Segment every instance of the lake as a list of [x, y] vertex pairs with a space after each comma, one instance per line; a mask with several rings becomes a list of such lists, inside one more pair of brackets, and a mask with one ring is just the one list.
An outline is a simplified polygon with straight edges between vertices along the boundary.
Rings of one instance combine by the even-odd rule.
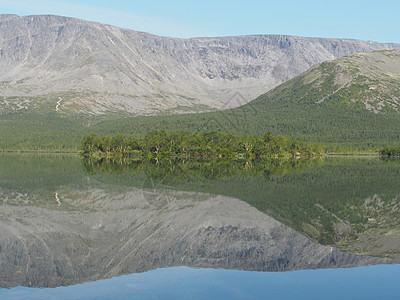
[[395, 298], [400, 291], [397, 281], [400, 270], [400, 160], [381, 160], [377, 157], [353, 158], [333, 158], [306, 160], [137, 160], [82, 160], [73, 155], [0, 154], [0, 223], [0, 298], [19, 299], [63, 298], [67, 299], [152, 298], [241, 298], [322, 298]]

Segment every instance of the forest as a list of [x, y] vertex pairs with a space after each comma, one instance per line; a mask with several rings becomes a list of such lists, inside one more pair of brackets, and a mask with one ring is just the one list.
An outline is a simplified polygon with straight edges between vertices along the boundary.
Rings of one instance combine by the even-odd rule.
[[246, 134], [241, 136], [232, 134], [213, 131], [207, 132], [206, 131], [195, 133], [179, 131], [153, 130], [146, 133], [142, 138], [130, 137], [128, 138], [123, 135], [119, 134], [115, 136], [104, 136], [100, 137], [95, 134], [90, 134], [85, 136], [82, 141], [81, 152], [83, 156], [101, 157], [108, 156], [122, 156], [126, 157], [135, 156], [152, 156], [197, 157], [284, 157], [311, 156], [319, 156], [326, 151], [321, 145], [303, 142], [287, 137], [279, 136], [275, 136], [268, 132], [262, 136]]
[[[88, 116], [80, 113], [73, 116], [54, 113], [31, 113], [27, 112], [13, 113], [3, 113], [0, 117], [0, 151], [13, 151], [78, 152], [81, 146], [81, 141], [87, 134], [94, 133], [100, 136], [114, 136], [121, 134], [131, 137], [142, 138], [147, 132], [163, 129], [170, 131], [184, 130], [190, 132], [214, 131], [240, 135], [252, 134], [261, 136], [270, 131], [273, 135], [281, 135], [312, 143], [323, 143], [330, 153], [357, 153], [361, 152], [376, 153], [388, 145], [400, 147], [399, 115], [395, 113], [387, 113], [375, 114], [362, 109], [332, 106], [328, 102], [319, 104], [303, 103], [298, 93], [294, 95], [285, 95], [279, 96], [264, 95], [244, 106], [237, 108], [207, 113], [172, 115], [142, 116], [132, 116], [122, 117], [118, 115]], [[292, 97], [297, 101], [291, 101]]]

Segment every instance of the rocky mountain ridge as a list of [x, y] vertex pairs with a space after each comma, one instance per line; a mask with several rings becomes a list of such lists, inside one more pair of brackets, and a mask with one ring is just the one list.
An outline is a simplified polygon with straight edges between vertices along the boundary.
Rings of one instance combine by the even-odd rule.
[[100, 114], [123, 111], [131, 115], [138, 115], [203, 111], [241, 106], [257, 96], [298, 75], [317, 63], [355, 53], [384, 49], [400, 48], [400, 44], [384, 44], [366, 41], [343, 39], [309, 38], [279, 35], [263, 35], [228, 37], [181, 39], [155, 36], [150, 34], [82, 20], [52, 15], [34, 16], [0, 15], [0, 92], [3, 96], [2, 112], [27, 110], [42, 111], [56, 111], [60, 113], [79, 113]]

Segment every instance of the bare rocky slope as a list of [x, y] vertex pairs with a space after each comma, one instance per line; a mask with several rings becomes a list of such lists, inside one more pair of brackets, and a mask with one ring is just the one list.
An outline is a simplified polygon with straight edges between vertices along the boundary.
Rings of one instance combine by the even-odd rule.
[[309, 38], [279, 35], [263, 35], [228, 37], [183, 39], [163, 37], [82, 20], [52, 15], [34, 16], [0, 15], [0, 94], [3, 98], [1, 112], [20, 110], [53, 111], [60, 113], [82, 112], [96, 114], [124, 111], [131, 115], [204, 111], [239, 106], [248, 102], [257, 96], [298, 75], [318, 63], [355, 53], [384, 49], [400, 48], [400, 44], [385, 44], [367, 41], [343, 39]]

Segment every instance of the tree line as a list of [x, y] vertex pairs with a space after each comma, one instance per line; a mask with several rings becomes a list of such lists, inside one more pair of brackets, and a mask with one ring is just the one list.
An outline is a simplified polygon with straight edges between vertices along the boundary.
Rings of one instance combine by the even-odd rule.
[[320, 155], [325, 151], [321, 145], [309, 143], [282, 136], [275, 136], [268, 132], [262, 136], [246, 134], [242, 136], [214, 131], [193, 133], [182, 131], [153, 130], [148, 132], [141, 138], [129, 137], [119, 134], [115, 136], [99, 136], [95, 134], [86, 135], [83, 139], [81, 145], [81, 154], [84, 156], [96, 156], [100, 157], [107, 156], [167, 156], [190, 157], [279, 157], [312, 156]]

